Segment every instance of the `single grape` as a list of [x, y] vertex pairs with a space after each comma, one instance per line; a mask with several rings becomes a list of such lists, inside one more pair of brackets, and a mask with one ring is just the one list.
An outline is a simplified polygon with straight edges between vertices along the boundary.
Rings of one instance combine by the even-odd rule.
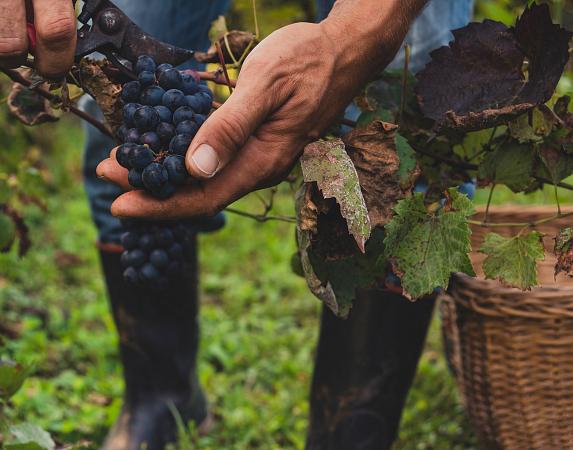
[[197, 132], [199, 128], [197, 124], [193, 121], [187, 120], [181, 122], [177, 125], [176, 130], [177, 134], [184, 134], [189, 135], [194, 137]]
[[171, 123], [161, 122], [156, 129], [156, 132], [163, 144], [168, 144], [172, 140], [176, 133], [175, 128]]
[[161, 122], [171, 123], [173, 115], [170, 109], [165, 106], [161, 105], [159, 105], [154, 107], [157, 112], [159, 115]]
[[142, 267], [140, 271], [141, 276], [143, 280], [151, 282], [158, 280], [161, 276], [158, 270], [150, 263], [145, 263]]
[[183, 258], [183, 249], [182, 245], [178, 243], [174, 243], [168, 250], [168, 254], [170, 258], [171, 259], [175, 261], [181, 261]]
[[137, 81], [130, 81], [123, 85], [122, 91], [121, 93], [121, 97], [124, 103], [137, 103], [139, 99], [141, 92], [141, 84]]
[[132, 231], [128, 231], [128, 232], [123, 233], [121, 237], [121, 243], [123, 247], [127, 250], [135, 249], [138, 245], [139, 241], [139, 237], [138, 233]]
[[172, 111], [176, 111], [180, 107], [186, 104], [184, 95], [182, 91], [177, 89], [171, 89], [166, 91], [163, 97], [162, 102], [163, 106], [167, 107]]
[[173, 117], [173, 122], [176, 126], [181, 122], [188, 120], [193, 121], [194, 116], [194, 112], [191, 107], [186, 106], [182, 106], [175, 111]]
[[127, 127], [132, 128], [135, 126], [133, 118], [134, 116], [135, 111], [142, 106], [143, 105], [141, 105], [137, 103], [128, 103], [126, 104], [125, 104], [122, 111], [123, 117], [123, 122]]
[[146, 71], [141, 71], [138, 76], [138, 80], [143, 89], [144, 88], [155, 85], [156, 81], [156, 80], [154, 72]]
[[116, 134], [118, 138], [121, 142], [124, 142], [128, 131], [130, 129], [124, 124], [122, 124], [117, 130]]
[[141, 171], [138, 170], [133, 168], [128, 173], [128, 180], [129, 184], [135, 188], [142, 188], [144, 187], [142, 179], [142, 175]]
[[173, 69], [173, 67], [172, 65], [167, 63], [163, 63], [158, 66], [156, 70], [156, 74], [157, 78], [159, 78], [161, 74], [165, 71], [169, 69]]
[[152, 72], [156, 72], [156, 64], [153, 58], [147, 55], [141, 55], [138, 59], [135, 65], [135, 71], [138, 75], [145, 71]]
[[143, 106], [136, 110], [134, 114], [134, 121], [137, 128], [142, 132], [155, 130], [155, 128], [159, 125], [160, 121], [159, 115], [153, 107], [149, 106]]
[[137, 285], [139, 281], [139, 275], [137, 270], [133, 267], [128, 267], [123, 273], [123, 275], [124, 281], [131, 285]]
[[161, 163], [154, 162], [145, 167], [142, 174], [142, 179], [145, 187], [150, 190], [153, 191], [157, 190], [163, 186], [168, 180], [168, 173], [166, 167], [165, 169]]
[[192, 141], [192, 136], [188, 135], [176, 135], [171, 141], [169, 145], [169, 151], [174, 154], [178, 155], [185, 156], [186, 153]]
[[211, 100], [212, 101], [214, 97], [213, 93], [209, 87], [204, 84], [200, 84], [198, 87], [198, 90], [203, 93], [208, 95]]
[[133, 143], [138, 144], [141, 136], [141, 134], [137, 128], [133, 128], [128, 130], [124, 140], [127, 143]]
[[194, 120], [198, 127], [201, 127], [206, 120], [206, 116], [201, 114], [195, 114], [194, 119]]
[[145, 263], [147, 259], [147, 255], [141, 250], [136, 248], [132, 250], [123, 252], [121, 259], [122, 264], [126, 267], [132, 266], [137, 268], [141, 266]]
[[165, 248], [170, 246], [174, 241], [174, 236], [172, 231], [168, 228], [161, 228], [155, 232], [154, 236], [158, 246]]
[[141, 104], [151, 106], [156, 106], [161, 105], [163, 96], [165, 94], [165, 90], [158, 86], [149, 86], [142, 92], [139, 100]]
[[139, 248], [147, 252], [151, 251], [154, 248], [155, 244], [155, 240], [153, 235], [148, 233], [142, 235], [139, 239], [138, 244]]
[[152, 131], [150, 131], [143, 134], [142, 135], [140, 139], [140, 143], [143, 145], [147, 145], [148, 146], [155, 152], [159, 152], [161, 149], [161, 141], [159, 137], [156, 132]]
[[129, 162], [132, 168], [140, 170], [144, 169], [153, 162], [154, 158], [153, 152], [150, 148], [143, 146], [138, 146], [130, 152]]
[[199, 92], [199, 87], [197, 82], [195, 78], [190, 74], [182, 74], [182, 78], [181, 89], [185, 95], [191, 95], [196, 93]]
[[169, 263], [169, 257], [165, 250], [160, 249], [156, 249], [151, 252], [149, 258], [150, 261], [156, 268], [161, 269], [166, 267]]
[[189, 175], [186, 168], [185, 163], [183, 156], [177, 155], [170, 155], [165, 158], [163, 165], [167, 170], [170, 182], [178, 186], [185, 184], [186, 180], [188, 179]]
[[131, 166], [129, 160], [131, 152], [138, 146], [132, 143], [125, 143], [118, 147], [116, 154], [116, 160], [121, 166], [130, 170]]
[[201, 111], [202, 107], [203, 100], [199, 96], [195, 95], [187, 95], [185, 98], [186, 101], [186, 105], [189, 107], [194, 111], [198, 113]]
[[165, 199], [170, 197], [176, 192], [176, 188], [175, 185], [171, 184], [172, 183], [167, 182], [157, 189], [153, 190], [152, 189], [152, 194], [156, 197], [160, 199]]
[[160, 74], [159, 79], [159, 85], [166, 90], [171, 89], [180, 89], [182, 82], [182, 77], [180, 73], [177, 69], [172, 68], [165, 70]]

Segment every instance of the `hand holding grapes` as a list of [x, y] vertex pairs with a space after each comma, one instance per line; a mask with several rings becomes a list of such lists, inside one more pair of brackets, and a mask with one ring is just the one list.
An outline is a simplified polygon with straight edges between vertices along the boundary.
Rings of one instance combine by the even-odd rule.
[[[407, 30], [408, 24], [426, 1], [388, 2], [382, 5], [372, 0], [340, 0], [329, 18], [320, 24], [297, 23], [279, 30], [260, 43], [245, 61], [235, 91], [223, 106], [211, 115], [195, 136], [186, 155], [186, 167], [198, 183], [188, 185], [166, 200], [155, 199], [141, 191], [129, 192], [118, 198], [111, 208], [114, 214], [123, 217], [171, 218], [211, 215], [251, 191], [278, 183], [287, 174], [307, 143], [318, 138], [342, 113], [358, 89], [393, 58]], [[98, 175], [127, 187], [126, 172], [116, 161], [113, 156], [99, 165]], [[366, 16], [372, 23], [358, 24]]]
[[19, 67], [26, 59], [30, 45], [28, 41], [26, 20], [33, 21], [36, 31], [35, 66], [39, 73], [48, 77], [55, 77], [64, 75], [72, 66], [76, 44], [76, 20], [74, 8], [71, 0], [1, 0], [0, 5], [0, 67]]

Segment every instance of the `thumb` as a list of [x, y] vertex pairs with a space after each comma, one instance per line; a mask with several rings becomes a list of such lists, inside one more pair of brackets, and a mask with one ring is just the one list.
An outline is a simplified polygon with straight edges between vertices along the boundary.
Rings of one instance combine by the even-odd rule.
[[186, 155], [186, 165], [190, 174], [197, 178], [211, 178], [230, 162], [272, 110], [270, 95], [264, 91], [255, 88], [256, 83], [252, 83], [238, 86], [227, 100], [220, 108], [213, 112], [199, 130], [194, 138]]

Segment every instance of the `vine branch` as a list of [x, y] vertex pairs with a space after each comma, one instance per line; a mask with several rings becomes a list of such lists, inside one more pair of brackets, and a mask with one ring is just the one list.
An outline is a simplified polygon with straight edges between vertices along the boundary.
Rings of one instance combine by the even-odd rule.
[[224, 210], [230, 213], [255, 220], [262, 223], [269, 221], [280, 221], [290, 223], [296, 223], [296, 218], [287, 216], [276, 216], [261, 214], [254, 214], [228, 207]]

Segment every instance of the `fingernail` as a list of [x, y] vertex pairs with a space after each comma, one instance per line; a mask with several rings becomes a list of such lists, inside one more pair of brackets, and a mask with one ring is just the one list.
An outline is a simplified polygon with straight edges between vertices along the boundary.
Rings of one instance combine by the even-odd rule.
[[208, 177], [214, 176], [217, 171], [219, 167], [220, 162], [217, 154], [214, 149], [210, 145], [206, 144], [202, 144], [197, 147], [191, 158], [196, 168]]

